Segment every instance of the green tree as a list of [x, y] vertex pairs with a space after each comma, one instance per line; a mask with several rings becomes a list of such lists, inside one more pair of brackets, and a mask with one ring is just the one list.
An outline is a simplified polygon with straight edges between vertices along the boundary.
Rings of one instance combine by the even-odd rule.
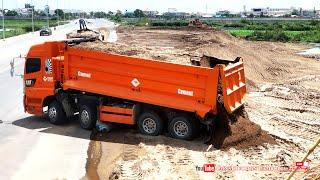
[[5, 14], [7, 16], [18, 16], [18, 13], [16, 11], [12, 10], [8, 10]]
[[138, 18], [144, 17], [145, 15], [142, 10], [138, 9], [137, 8], [134, 12], [134, 16]]
[[107, 14], [105, 12], [101, 11], [97, 12], [94, 12], [94, 17], [97, 18], [106, 18], [107, 16]]
[[292, 11], [292, 15], [298, 16], [299, 14], [300, 16], [299, 10], [295, 9]]
[[117, 22], [121, 22], [122, 20], [123, 15], [121, 11], [119, 10], [117, 10], [117, 13], [112, 17], [112, 21], [113, 20]]
[[107, 14], [107, 17], [110, 18], [113, 16], [113, 12], [111, 11], [110, 10]]
[[56, 16], [62, 17], [64, 14], [63, 10], [61, 9], [56, 9], [54, 12]]
[[43, 17], [47, 16], [46, 12], [41, 10], [41, 11], [38, 12], [39, 16]]

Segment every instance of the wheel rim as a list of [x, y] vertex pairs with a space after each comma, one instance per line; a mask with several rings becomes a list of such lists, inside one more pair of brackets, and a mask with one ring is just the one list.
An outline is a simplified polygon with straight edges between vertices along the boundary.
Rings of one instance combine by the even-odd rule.
[[50, 109], [49, 107], [49, 117], [50, 119], [54, 119], [56, 117], [57, 113], [57, 111], [55, 107], [51, 107]]
[[81, 112], [81, 120], [84, 124], [88, 124], [90, 120], [89, 114], [88, 111], [84, 110]]
[[155, 120], [151, 118], [147, 118], [143, 120], [142, 126], [145, 132], [150, 133], [150, 134], [155, 132], [157, 127]]
[[178, 122], [175, 122], [174, 126], [174, 130], [175, 134], [181, 137], [185, 136], [187, 135], [189, 130], [188, 127], [188, 126], [185, 122], [181, 121], [176, 121]]

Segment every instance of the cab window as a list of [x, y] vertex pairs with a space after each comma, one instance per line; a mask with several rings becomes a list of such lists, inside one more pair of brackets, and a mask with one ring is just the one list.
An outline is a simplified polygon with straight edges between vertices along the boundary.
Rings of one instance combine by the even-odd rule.
[[26, 74], [32, 73], [40, 71], [41, 67], [41, 60], [38, 58], [28, 58], [26, 62]]

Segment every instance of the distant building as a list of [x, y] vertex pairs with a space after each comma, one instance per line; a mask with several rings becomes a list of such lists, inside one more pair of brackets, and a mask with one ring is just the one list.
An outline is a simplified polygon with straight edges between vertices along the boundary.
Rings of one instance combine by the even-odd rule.
[[316, 17], [320, 17], [320, 10], [316, 10]]
[[160, 14], [159, 13], [158, 11], [150, 11], [147, 10], [143, 11], [144, 14], [149, 17], [155, 17]]
[[177, 12], [177, 9], [175, 8], [168, 8], [168, 13], [173, 13]]
[[230, 15], [230, 11], [226, 10], [222, 10], [224, 11], [220, 11], [216, 12], [215, 17], [219, 17], [217, 18], [222, 17], [228, 17]]
[[294, 9], [293, 8], [287, 9], [289, 8], [267, 8], [267, 16], [278, 17], [282, 17], [287, 15], [291, 15]]
[[26, 3], [24, 7], [24, 8], [15, 9], [15, 11], [19, 14], [17, 15], [24, 16], [29, 16], [31, 15], [33, 10], [34, 10], [34, 6], [33, 6], [30, 4]]
[[315, 10], [302, 10], [301, 13], [302, 18], [303, 17], [307, 17], [311, 18], [312, 17], [316, 17], [317, 15], [317, 11]]
[[26, 3], [24, 8], [29, 9], [35, 9], [33, 8], [35, 7], [30, 4]]
[[206, 18], [210, 18], [214, 16], [214, 14], [212, 14], [204, 13], [206, 14], [202, 14], [201, 17]]
[[282, 17], [287, 15], [291, 15], [294, 9], [292, 8], [272, 8], [266, 7], [268, 8], [252, 8], [251, 12], [247, 13], [250, 14], [252, 14], [254, 16], [261, 16], [278, 17]]
[[191, 15], [190, 13], [182, 12], [178, 12], [176, 8], [170, 8], [169, 7], [168, 12], [163, 13], [164, 16], [172, 17], [181, 18], [186, 18], [191, 16]]
[[251, 15], [256, 16], [267, 15], [267, 11], [266, 8], [252, 8], [250, 13], [249, 11], [249, 14], [253, 14]]

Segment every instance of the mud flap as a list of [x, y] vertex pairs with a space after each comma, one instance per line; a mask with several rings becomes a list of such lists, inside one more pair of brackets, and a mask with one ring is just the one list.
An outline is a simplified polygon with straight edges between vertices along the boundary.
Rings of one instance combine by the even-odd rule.
[[207, 128], [206, 133], [204, 139], [204, 144], [210, 144], [208, 143], [212, 142], [214, 134], [214, 130], [215, 126], [213, 125], [209, 125], [205, 128]]

